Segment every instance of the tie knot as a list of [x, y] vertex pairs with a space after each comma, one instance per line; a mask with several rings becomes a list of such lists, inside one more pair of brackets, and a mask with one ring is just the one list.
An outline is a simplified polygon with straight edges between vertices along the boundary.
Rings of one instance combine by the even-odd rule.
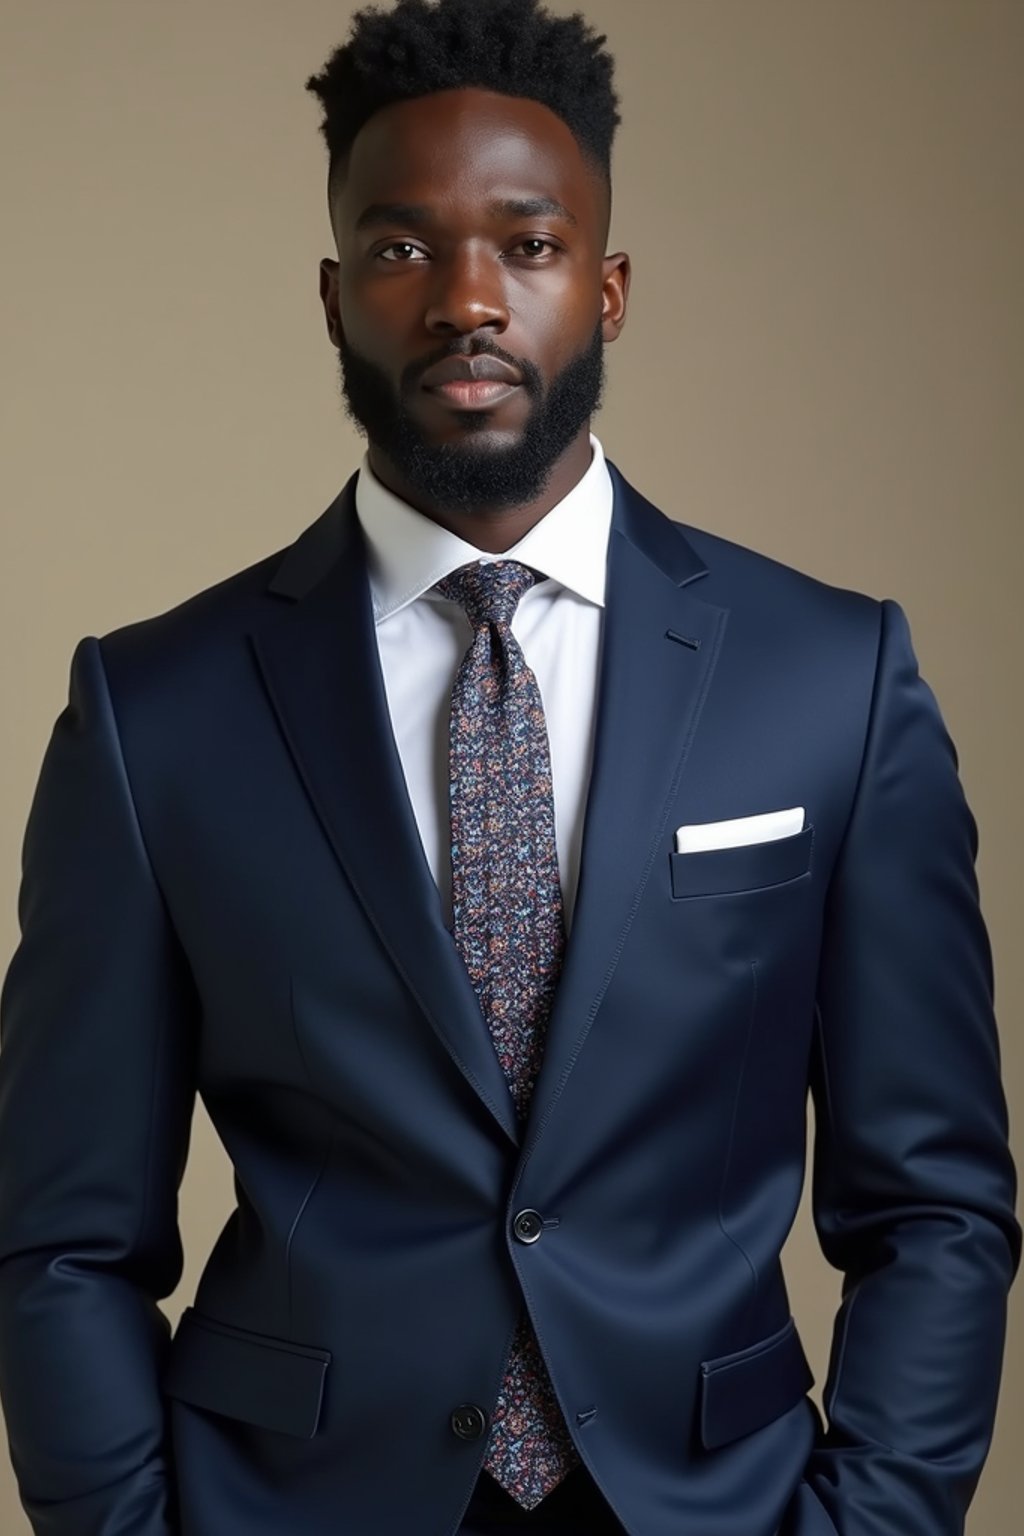
[[521, 597], [539, 578], [539, 574], [525, 564], [512, 560], [502, 560], [491, 562], [475, 562], [462, 566], [435, 584], [436, 588], [443, 596], [460, 603], [474, 629], [491, 622], [510, 623]]

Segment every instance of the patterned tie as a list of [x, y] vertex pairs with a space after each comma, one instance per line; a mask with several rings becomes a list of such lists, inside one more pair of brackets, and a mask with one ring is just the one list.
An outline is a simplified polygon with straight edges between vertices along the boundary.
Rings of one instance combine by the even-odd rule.
[[[452, 686], [450, 725], [450, 801], [454, 939], [478, 997], [521, 1122], [525, 1119], [544, 1050], [546, 1028], [566, 946], [554, 824], [554, 808], [547, 728], [539, 687], [509, 624], [522, 595], [539, 577], [531, 568], [513, 560], [467, 564], [436, 584], [438, 592], [462, 605], [475, 633]], [[519, 1318], [493, 1418], [484, 1467], [525, 1510], [535, 1507], [580, 1460], [566, 1427], [525, 1308]]]

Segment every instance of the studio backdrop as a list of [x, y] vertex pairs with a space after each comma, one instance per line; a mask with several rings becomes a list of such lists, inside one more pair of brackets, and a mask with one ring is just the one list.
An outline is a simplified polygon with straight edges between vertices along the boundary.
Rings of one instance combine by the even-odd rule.
[[[1019, 1160], [1024, 1103], [1024, 947], [1021, 943], [1024, 393], [1024, 5], [1012, 0], [588, 0], [579, 7], [609, 37], [625, 117], [616, 148], [610, 249], [632, 254], [633, 280], [627, 329], [607, 354], [609, 389], [593, 430], [632, 483], [671, 516], [744, 543], [826, 580], [900, 602], [909, 617], [922, 672], [939, 697], [980, 834], [979, 879], [994, 952], [1006, 1078]], [[332, 254], [317, 106], [302, 85], [349, 29], [350, 0], [0, 0], [0, 204], [2, 219], [0, 481], [3, 752], [0, 756], [0, 962], [14, 951], [21, 838], [43, 749], [66, 696], [70, 656], [78, 639], [159, 612], [287, 543], [325, 507], [358, 463], [364, 446], [345, 417], [317, 293], [317, 260]], [[1020, 1525], [1024, 1384], [1020, 1290], [1014, 1298], [997, 1438], [968, 1524], [972, 1536], [1005, 1536]], [[234, 1200], [228, 1162], [199, 1106], [180, 1205], [187, 1269], [165, 1311], [176, 1320]], [[821, 1384], [840, 1279], [821, 1260], [805, 1207], [786, 1252], [793, 1305]], [[0, 1529], [12, 1536], [28, 1532], [5, 1456], [0, 1455]]]

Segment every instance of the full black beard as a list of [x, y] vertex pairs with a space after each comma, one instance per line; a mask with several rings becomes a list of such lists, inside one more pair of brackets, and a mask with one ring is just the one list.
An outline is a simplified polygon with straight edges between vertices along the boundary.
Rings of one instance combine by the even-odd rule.
[[406, 406], [406, 385], [396, 392], [382, 369], [350, 346], [338, 350], [344, 408], [357, 430], [386, 456], [413, 491], [434, 508], [467, 514], [522, 506], [541, 496], [555, 463], [602, 405], [605, 380], [603, 329], [599, 321], [586, 348], [556, 376], [546, 394], [536, 368], [489, 347], [484, 349], [518, 367], [533, 403], [520, 439], [510, 445], [490, 446], [487, 413], [468, 411], [451, 413], [466, 430], [458, 440], [437, 444], [427, 441]]

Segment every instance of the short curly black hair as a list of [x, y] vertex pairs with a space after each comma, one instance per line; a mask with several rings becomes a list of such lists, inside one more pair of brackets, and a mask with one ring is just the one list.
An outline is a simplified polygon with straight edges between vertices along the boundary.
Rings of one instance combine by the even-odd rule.
[[614, 58], [601, 48], [608, 36], [595, 33], [579, 11], [567, 17], [553, 16], [536, 0], [399, 0], [388, 14], [373, 4], [354, 14], [349, 40], [332, 52], [321, 73], [309, 77], [305, 88], [318, 97], [325, 111], [321, 129], [329, 151], [328, 188], [332, 188], [360, 129], [375, 112], [394, 102], [445, 90], [473, 86], [542, 102], [566, 122], [590, 163], [601, 175], [610, 197], [612, 145], [620, 117], [613, 84]]

